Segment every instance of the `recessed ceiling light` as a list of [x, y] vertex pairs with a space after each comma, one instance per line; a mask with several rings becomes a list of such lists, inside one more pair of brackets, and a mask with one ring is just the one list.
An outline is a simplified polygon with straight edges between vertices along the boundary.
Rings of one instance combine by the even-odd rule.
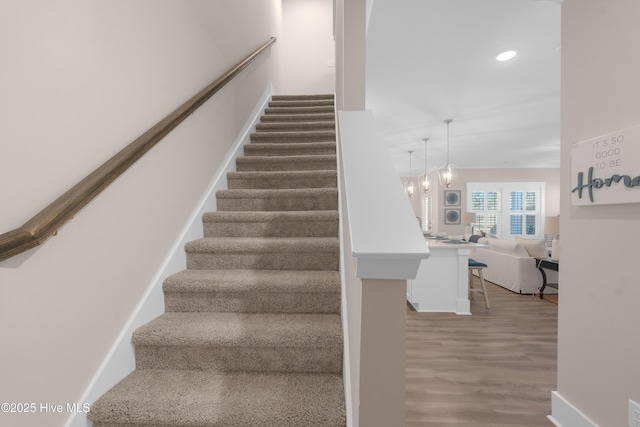
[[502, 52], [495, 56], [495, 59], [499, 61], [507, 61], [512, 59], [517, 55], [517, 51], [513, 50], [509, 50]]

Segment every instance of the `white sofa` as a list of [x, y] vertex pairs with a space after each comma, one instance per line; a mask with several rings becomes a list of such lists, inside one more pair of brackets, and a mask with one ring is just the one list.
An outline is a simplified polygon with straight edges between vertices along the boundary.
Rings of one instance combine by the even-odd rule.
[[[540, 249], [528, 244], [526, 240], [520, 242], [514, 240], [482, 237], [477, 242], [486, 246], [473, 248], [469, 257], [488, 265], [483, 271], [484, 279], [517, 293], [526, 294], [537, 294], [542, 284], [542, 275], [536, 267], [536, 261], [534, 256], [544, 256], [544, 253], [537, 253]], [[558, 283], [557, 272], [545, 270], [548, 283]], [[556, 289], [547, 287], [544, 293], [557, 293]]]

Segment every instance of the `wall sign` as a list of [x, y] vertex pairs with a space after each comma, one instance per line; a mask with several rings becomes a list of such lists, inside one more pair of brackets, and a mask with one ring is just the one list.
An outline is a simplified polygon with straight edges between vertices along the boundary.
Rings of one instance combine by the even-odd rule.
[[573, 144], [571, 155], [571, 191], [572, 205], [590, 205], [640, 203], [640, 125], [630, 128]]

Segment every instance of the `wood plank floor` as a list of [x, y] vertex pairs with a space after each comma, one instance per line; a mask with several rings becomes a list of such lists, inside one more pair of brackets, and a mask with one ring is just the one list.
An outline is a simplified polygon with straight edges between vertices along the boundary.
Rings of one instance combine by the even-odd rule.
[[551, 392], [556, 389], [557, 334], [557, 304], [529, 295], [519, 295], [487, 282], [487, 287], [491, 308], [486, 310], [482, 296], [477, 293], [471, 304], [471, 317], [445, 313], [418, 313], [407, 307], [407, 348], [406, 425], [430, 427], [515, 427], [554, 426], [546, 417], [551, 413]]

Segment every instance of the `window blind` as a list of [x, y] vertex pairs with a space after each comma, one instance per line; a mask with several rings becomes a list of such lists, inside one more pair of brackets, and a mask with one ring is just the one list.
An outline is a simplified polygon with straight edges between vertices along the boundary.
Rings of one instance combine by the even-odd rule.
[[498, 183], [476, 182], [468, 182], [467, 187], [467, 211], [476, 214], [476, 221], [473, 225], [474, 232], [479, 230], [492, 235], [505, 238], [516, 236], [522, 236], [528, 238], [539, 238], [543, 237], [542, 222], [544, 216], [545, 182], [504, 182]]

